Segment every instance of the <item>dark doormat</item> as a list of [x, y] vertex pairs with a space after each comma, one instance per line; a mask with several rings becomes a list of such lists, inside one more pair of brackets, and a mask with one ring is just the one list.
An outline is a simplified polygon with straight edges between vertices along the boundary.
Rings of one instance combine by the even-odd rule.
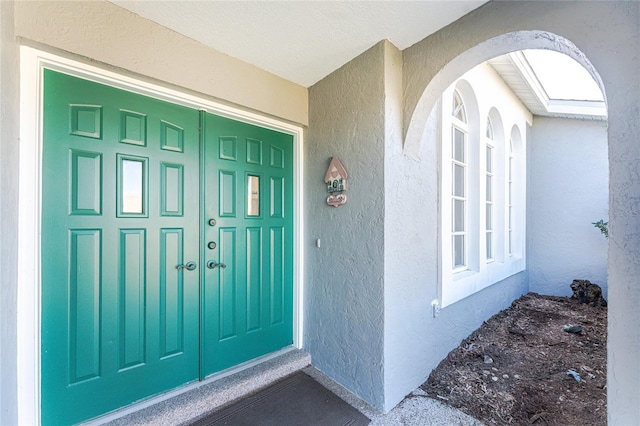
[[223, 425], [244, 426], [318, 426], [322, 425], [331, 426], [365, 426], [371, 422], [368, 418], [306, 374], [302, 372], [298, 372], [256, 393], [199, 420], [191, 425], [196, 426]]

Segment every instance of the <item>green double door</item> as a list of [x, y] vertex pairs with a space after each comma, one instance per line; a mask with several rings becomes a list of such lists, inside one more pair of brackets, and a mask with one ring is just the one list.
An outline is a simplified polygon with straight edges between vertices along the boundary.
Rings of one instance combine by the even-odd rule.
[[293, 141], [290, 135], [243, 123], [45, 69], [44, 79], [41, 252], [42, 294], [41, 298], [42, 424], [69, 424], [81, 422], [292, 344], [293, 315]]

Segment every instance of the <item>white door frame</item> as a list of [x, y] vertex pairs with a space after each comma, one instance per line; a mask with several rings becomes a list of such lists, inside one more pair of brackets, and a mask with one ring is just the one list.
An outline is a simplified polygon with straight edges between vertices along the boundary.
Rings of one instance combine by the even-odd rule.
[[20, 424], [39, 424], [41, 419], [40, 406], [41, 360], [40, 356], [41, 298], [41, 202], [43, 69], [48, 68], [100, 83], [230, 118], [292, 135], [294, 143], [294, 274], [293, 345], [300, 349], [303, 345], [303, 280], [304, 274], [303, 195], [303, 127], [226, 105], [138, 79], [126, 76], [75, 60], [21, 45], [20, 58], [20, 140], [19, 195], [18, 304], [17, 372], [18, 390], [18, 420]]

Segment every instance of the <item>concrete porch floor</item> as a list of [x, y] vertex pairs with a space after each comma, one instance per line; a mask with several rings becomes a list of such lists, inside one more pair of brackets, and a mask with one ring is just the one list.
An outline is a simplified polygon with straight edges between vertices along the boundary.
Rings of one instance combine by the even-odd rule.
[[129, 426], [134, 425], [186, 425], [227, 404], [242, 398], [299, 370], [303, 371], [371, 419], [371, 426], [404, 425], [418, 426], [426, 424], [440, 426], [451, 425], [482, 426], [482, 423], [461, 412], [428, 397], [419, 388], [414, 391], [389, 413], [384, 414], [377, 411], [311, 365], [311, 357], [307, 352], [296, 349], [289, 349], [225, 373], [162, 395], [93, 420], [85, 425]]

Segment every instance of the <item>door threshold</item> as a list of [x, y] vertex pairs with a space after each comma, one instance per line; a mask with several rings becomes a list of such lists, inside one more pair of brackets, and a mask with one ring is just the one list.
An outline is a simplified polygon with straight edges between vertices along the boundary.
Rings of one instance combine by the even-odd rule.
[[307, 352], [293, 347], [288, 347], [281, 350], [255, 359], [207, 377], [202, 381], [191, 383], [185, 385], [83, 423], [88, 426], [100, 425], [121, 426], [128, 425], [187, 424], [195, 419], [228, 403], [243, 397], [260, 389], [311, 364], [311, 357]]

